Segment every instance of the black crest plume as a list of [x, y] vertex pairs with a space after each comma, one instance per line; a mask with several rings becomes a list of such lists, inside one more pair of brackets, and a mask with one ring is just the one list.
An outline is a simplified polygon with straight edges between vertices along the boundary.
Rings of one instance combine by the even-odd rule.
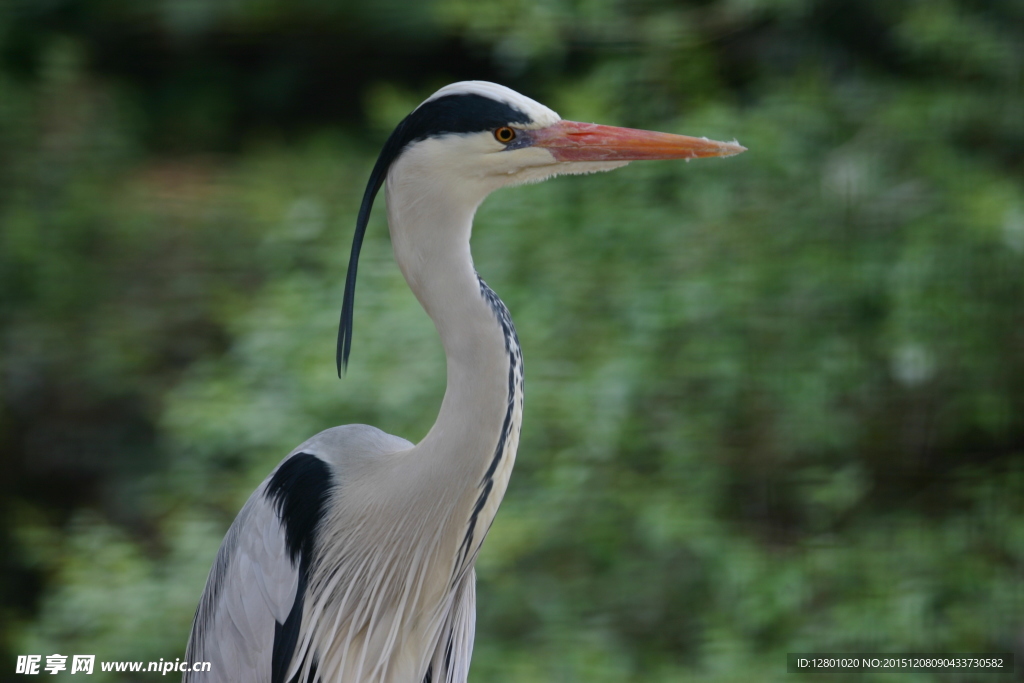
[[425, 103], [416, 109], [401, 122], [387, 140], [375, 164], [366, 187], [358, 215], [346, 280], [336, 353], [336, 359], [339, 378], [348, 363], [352, 342], [354, 297], [358, 260], [366, 228], [375, 198], [384, 182], [391, 164], [409, 144], [435, 136], [481, 132], [512, 124], [529, 124], [532, 120], [528, 115], [507, 103], [476, 94], [462, 93], [443, 96]]
[[353, 314], [355, 287], [358, 265], [358, 261], [365, 232], [375, 198], [384, 181], [393, 156], [387, 155], [388, 149], [401, 125], [389, 139], [376, 162], [363, 195], [359, 212], [350, 255], [340, 320], [336, 352], [336, 361], [339, 378], [347, 366], [350, 353], [353, 329]]

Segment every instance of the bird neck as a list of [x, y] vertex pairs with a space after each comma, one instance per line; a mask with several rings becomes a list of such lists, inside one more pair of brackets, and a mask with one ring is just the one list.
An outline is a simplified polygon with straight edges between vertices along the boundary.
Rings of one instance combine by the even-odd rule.
[[447, 365], [447, 385], [440, 412], [431, 430], [416, 448], [417, 455], [434, 474], [450, 477], [452, 485], [460, 481], [470, 488], [485, 485], [494, 507], [504, 493], [518, 441], [522, 402], [522, 361], [516, 333], [504, 304], [480, 279], [475, 270], [470, 250], [471, 223], [479, 202], [447, 192], [438, 192], [402, 184], [394, 175], [388, 179], [388, 215], [395, 258], [413, 292], [434, 323], [442, 341]]

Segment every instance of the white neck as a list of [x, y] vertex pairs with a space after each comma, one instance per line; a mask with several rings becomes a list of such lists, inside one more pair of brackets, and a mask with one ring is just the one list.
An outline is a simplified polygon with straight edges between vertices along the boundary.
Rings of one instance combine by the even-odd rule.
[[470, 243], [473, 215], [486, 192], [479, 187], [463, 186], [462, 196], [447, 185], [442, 192], [436, 177], [400, 163], [389, 173], [387, 189], [388, 216], [395, 258], [410, 287], [434, 323], [441, 338], [447, 362], [447, 386], [440, 412], [431, 430], [415, 449], [414, 459], [434, 476], [445, 476], [456, 514], [462, 510], [474, 518], [467, 521], [472, 541], [462, 554], [473, 556], [487, 530], [505, 490], [518, 443], [522, 406], [522, 364], [520, 351], [506, 308], [493, 294], [483, 290], [472, 261]]

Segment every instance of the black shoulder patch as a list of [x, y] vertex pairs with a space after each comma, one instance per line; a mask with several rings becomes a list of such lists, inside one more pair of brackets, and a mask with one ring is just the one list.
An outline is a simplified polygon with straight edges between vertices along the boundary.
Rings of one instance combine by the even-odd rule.
[[285, 531], [285, 538], [291, 562], [298, 565], [299, 575], [295, 599], [285, 623], [276, 623], [272, 657], [272, 683], [283, 683], [287, 668], [291, 662], [298, 640], [305, 594], [308, 583], [310, 563], [314, 552], [317, 526], [326, 514], [326, 504], [332, 485], [331, 473], [327, 464], [315, 456], [307, 453], [299, 453], [286, 460], [273, 475], [266, 489], [266, 496], [275, 507]]
[[533, 121], [526, 113], [506, 103], [477, 94], [465, 93], [444, 96], [424, 103], [402, 120], [386, 141], [372, 171], [364, 193], [357, 220], [349, 262], [336, 350], [336, 361], [339, 378], [347, 364], [351, 349], [355, 285], [359, 256], [366, 227], [375, 197], [385, 180], [389, 168], [407, 146], [415, 142], [439, 135], [481, 132], [512, 124], [529, 124]]
[[285, 530], [287, 544], [291, 561], [296, 564], [303, 556], [307, 557], [312, 553], [316, 527], [324, 515], [327, 498], [332, 487], [331, 474], [326, 463], [315, 456], [307, 453], [299, 453], [286, 460], [276, 471], [267, 487], [266, 496], [275, 506]]

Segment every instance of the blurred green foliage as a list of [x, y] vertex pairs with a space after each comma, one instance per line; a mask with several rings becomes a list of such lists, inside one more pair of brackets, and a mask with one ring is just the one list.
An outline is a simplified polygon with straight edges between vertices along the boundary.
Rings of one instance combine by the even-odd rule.
[[[1018, 0], [691, 0], [434, 0], [430, 2], [233, 1], [11, 0], [0, 5], [0, 451], [3, 455], [0, 641], [11, 681], [14, 654], [91, 653], [104, 661], [182, 657], [192, 613], [220, 538], [241, 504], [283, 454], [312, 433], [338, 423], [365, 422], [414, 440], [429, 429], [443, 392], [444, 359], [430, 323], [393, 266], [382, 210], [374, 214], [364, 251], [352, 365], [341, 383], [332, 374], [333, 343], [351, 226], [368, 170], [390, 126], [437, 86], [463, 77], [500, 80], [574, 118], [740, 140], [751, 151], [728, 161], [638, 164], [614, 173], [498, 192], [480, 211], [473, 245], [479, 271], [507, 302], [518, 325], [527, 367], [526, 411], [517, 471], [479, 562], [479, 626], [472, 681], [767, 681], [784, 679], [786, 651], [1024, 652], [1024, 5]], [[900, 675], [870, 680], [977, 680], [968, 675]]]

